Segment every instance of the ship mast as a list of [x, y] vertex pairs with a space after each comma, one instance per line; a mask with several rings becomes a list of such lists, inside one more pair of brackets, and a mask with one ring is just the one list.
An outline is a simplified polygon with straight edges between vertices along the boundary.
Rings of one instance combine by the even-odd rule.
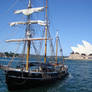
[[[27, 43], [27, 51], [26, 64], [26, 71], [28, 71], [28, 66], [30, 53], [30, 42], [32, 41], [28, 40]], [[29, 38], [31, 37], [30, 28], [30, 24], [27, 24], [26, 27], [26, 37]], [[31, 0], [29, 0], [28, 9], [32, 8], [31, 7]], [[31, 21], [30, 20], [30, 15], [28, 15], [27, 18], [27, 22]]]
[[[45, 29], [45, 39], [47, 39], [47, 33], [48, 27], [47, 23], [48, 19], [47, 14], [47, 9], [48, 7], [47, 6], [48, 0], [46, 0], [46, 4], [45, 15], [46, 22]], [[45, 54], [44, 59], [44, 63], [46, 63], [46, 59], [47, 49], [47, 40], [45, 40]]]
[[[23, 42], [23, 41], [27, 43], [27, 50], [26, 63], [26, 71], [28, 71], [28, 67], [30, 52], [30, 47], [31, 41], [36, 40], [45, 40], [45, 41], [46, 45], [47, 44], [47, 41], [46, 40], [48, 40], [47, 37], [47, 26], [45, 25], [47, 25], [46, 21], [38, 20], [30, 20], [30, 18], [33, 13], [43, 11], [44, 7], [40, 7], [34, 8], [31, 7], [31, 0], [29, 0], [28, 7], [28, 9], [25, 9], [17, 10], [13, 13], [18, 14], [22, 14], [26, 16], [27, 16], [27, 20], [25, 21], [12, 22], [11, 21], [10, 26], [22, 25], [26, 25], [26, 38], [18, 39], [5, 40], [7, 41], [5, 42]], [[46, 26], [46, 29], [45, 38], [32, 38], [31, 30], [30, 29], [30, 25], [32, 24], [39, 24], [41, 26]], [[45, 48], [45, 50], [46, 52], [47, 48]], [[46, 47], [48, 45], [44, 46]], [[47, 9], [46, 10], [47, 12]], [[45, 55], [46, 57], [46, 54]], [[45, 60], [46, 62], [46, 59]]]
[[57, 58], [58, 46], [58, 42], [59, 38], [58, 35], [58, 31], [56, 34], [56, 64], [58, 64]]

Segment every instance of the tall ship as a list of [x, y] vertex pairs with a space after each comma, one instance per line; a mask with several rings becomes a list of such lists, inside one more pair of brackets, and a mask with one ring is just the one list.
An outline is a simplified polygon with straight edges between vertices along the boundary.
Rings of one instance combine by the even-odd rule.
[[[49, 25], [47, 13], [48, 7], [48, 0], [46, 0], [46, 7], [42, 7], [32, 8], [31, 4], [31, 0], [28, 0], [28, 8], [26, 9], [17, 10], [13, 13], [18, 14], [22, 14], [27, 17], [26, 21], [12, 22], [11, 21], [10, 26], [17, 26], [19, 25], [26, 26], [25, 31], [24, 38], [20, 39], [15, 39], [7, 40], [7, 42], [22, 42], [24, 44], [23, 47], [23, 52], [26, 52], [21, 55], [24, 55], [26, 58], [21, 63], [19, 60], [19, 64], [15, 66], [17, 67], [12, 67], [11, 65], [13, 61], [13, 59], [7, 64], [9, 65], [1, 65], [0, 68], [4, 70], [5, 71], [6, 81], [7, 86], [9, 90], [23, 89], [36, 87], [45, 85], [50, 84], [56, 83], [58, 80], [62, 80], [64, 78], [68, 75], [68, 68], [65, 64], [64, 66], [64, 58], [59, 56], [59, 57], [61, 61], [58, 62], [58, 47], [60, 43], [60, 38], [59, 40], [58, 32], [56, 35], [55, 40], [56, 38], [55, 53], [56, 51], [55, 56], [52, 56], [48, 57], [47, 54], [47, 49], [48, 41], [46, 40], [50, 40], [51, 42], [52, 47], [52, 51], [54, 51], [53, 45], [52, 45], [52, 40], [53, 40], [50, 36], [50, 31], [48, 29], [48, 23]], [[42, 59], [39, 61], [33, 61], [29, 58], [33, 58], [32, 57], [30, 53], [32, 50], [31, 45], [36, 41], [44, 41], [44, 59]], [[44, 27], [44, 37], [39, 37], [37, 38], [33, 37], [31, 27], [31, 25], [35, 25], [33, 24], [39, 25]], [[31, 18], [34, 14], [35, 13], [39, 14], [38, 13], [42, 11], [45, 11], [45, 19], [44, 21], [40, 20], [32, 20], [32, 18]], [[56, 58], [52, 61], [50, 61], [51, 58]], [[60, 49], [61, 53], [62, 55], [62, 49]], [[39, 58], [40, 56], [38, 52]], [[34, 48], [36, 49], [35, 46]], [[39, 29], [38, 31], [40, 31]], [[35, 57], [36, 59], [36, 56]]]

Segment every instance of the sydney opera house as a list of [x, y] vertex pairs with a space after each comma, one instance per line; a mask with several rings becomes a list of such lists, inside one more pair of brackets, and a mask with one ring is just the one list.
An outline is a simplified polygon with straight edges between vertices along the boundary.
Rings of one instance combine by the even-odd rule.
[[82, 45], [78, 44], [77, 47], [71, 47], [72, 51], [72, 52], [69, 57], [69, 59], [91, 59], [92, 61], [92, 44], [91, 44], [88, 42], [83, 40], [82, 42], [83, 44]]

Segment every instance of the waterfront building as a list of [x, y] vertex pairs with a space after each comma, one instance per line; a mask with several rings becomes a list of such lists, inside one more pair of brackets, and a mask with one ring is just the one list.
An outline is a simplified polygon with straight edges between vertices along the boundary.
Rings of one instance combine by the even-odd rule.
[[82, 42], [83, 44], [82, 45], [78, 44], [77, 47], [71, 47], [72, 51], [72, 52], [69, 57], [69, 59], [91, 59], [92, 61], [92, 44], [91, 44], [88, 42], [83, 40]]

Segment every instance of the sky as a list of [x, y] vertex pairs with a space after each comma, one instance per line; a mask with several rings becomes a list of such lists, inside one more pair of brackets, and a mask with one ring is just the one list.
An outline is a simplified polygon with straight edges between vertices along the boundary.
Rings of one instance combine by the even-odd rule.
[[[52, 37], [55, 37], [57, 31], [58, 31], [61, 43], [63, 50], [64, 55], [68, 55], [72, 52], [71, 47], [72, 46], [77, 46], [77, 44], [82, 44], [82, 40], [88, 41], [88, 42], [92, 44], [92, 11], [92, 0], [48, 0], [48, 5], [49, 9], [48, 12], [50, 24], [49, 30], [50, 30]], [[20, 37], [18, 36], [23, 36], [24, 32], [25, 31], [21, 31], [21, 32], [18, 30], [19, 28], [15, 31], [13, 30], [13, 32], [11, 27], [7, 24], [12, 21], [18, 20], [21, 18], [17, 16], [19, 15], [14, 15], [13, 12], [14, 10], [19, 9], [25, 8], [27, 4], [27, 1], [26, 3], [24, 2], [28, 0], [2, 0], [0, 4], [0, 52], [11, 51], [11, 50], [14, 51], [13, 47], [16, 47], [16, 44], [9, 43], [11, 44], [5, 43], [5, 40], [12, 38]], [[34, 1], [40, 2], [44, 1], [42, 0], [36, 0]], [[12, 28], [14, 29], [16, 28]]]

